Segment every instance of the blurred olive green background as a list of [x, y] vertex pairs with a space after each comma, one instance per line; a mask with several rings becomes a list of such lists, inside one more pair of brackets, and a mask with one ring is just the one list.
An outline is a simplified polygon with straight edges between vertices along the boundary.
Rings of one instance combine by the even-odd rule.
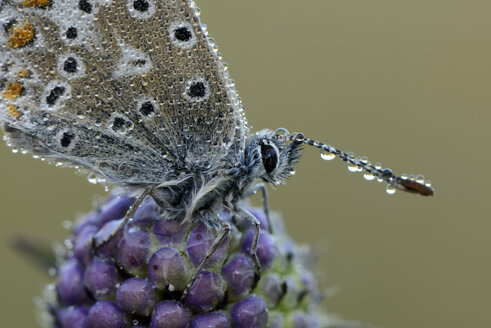
[[[198, 2], [202, 10], [202, 19], [217, 42], [243, 97], [248, 119], [254, 129], [284, 127], [380, 162], [398, 173], [422, 173], [433, 182], [437, 194], [430, 199], [398, 192], [393, 196], [386, 195], [383, 184], [364, 181], [360, 173], [350, 173], [341, 161], [323, 162], [315, 149], [306, 149], [296, 175], [284, 186], [270, 191], [272, 209], [283, 212], [290, 233], [297, 241], [313, 245], [319, 256], [318, 272], [322, 278], [322, 287], [339, 287], [339, 292], [325, 302], [326, 311], [380, 327], [491, 327], [491, 222], [489, 192], [491, 100], [491, 1], [423, 0], [401, 1], [387, 0], [215, 0]], [[1, 266], [0, 327], [35, 327], [33, 299], [50, 279], [9, 248], [9, 239], [19, 231], [49, 241], [62, 240], [67, 234], [61, 223], [89, 209], [95, 194], [105, 194], [101, 186], [93, 186], [69, 169], [58, 169], [24, 155], [13, 155], [2, 142], [0, 146]]]

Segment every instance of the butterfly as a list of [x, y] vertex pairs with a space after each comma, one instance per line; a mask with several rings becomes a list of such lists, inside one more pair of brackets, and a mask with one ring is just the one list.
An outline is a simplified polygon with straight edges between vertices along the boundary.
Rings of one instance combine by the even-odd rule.
[[[337, 157], [346, 162], [352, 171], [364, 171], [366, 178], [387, 182], [389, 194], [396, 189], [423, 195], [433, 195], [433, 188], [423, 179], [394, 175], [391, 170], [307, 137], [300, 133], [290, 133], [284, 129], [251, 132], [244, 114], [243, 107], [216, 45], [199, 18], [199, 10], [192, 0], [4, 0], [0, 6], [0, 91], [0, 119], [8, 146], [63, 166], [71, 166], [90, 173], [90, 180], [134, 189], [141, 192], [116, 231], [124, 227], [145, 197], [152, 197], [169, 216], [186, 221], [200, 221], [219, 230], [217, 237], [193, 278], [230, 232], [229, 224], [217, 216], [222, 209], [250, 222], [256, 228], [250, 251], [259, 273], [260, 266], [256, 253], [260, 222], [240, 205], [240, 201], [259, 190], [263, 193], [266, 214], [268, 210], [265, 184], [281, 185], [292, 175], [304, 144], [320, 149], [322, 158], [328, 160]], [[108, 241], [99, 239], [95, 247]]]

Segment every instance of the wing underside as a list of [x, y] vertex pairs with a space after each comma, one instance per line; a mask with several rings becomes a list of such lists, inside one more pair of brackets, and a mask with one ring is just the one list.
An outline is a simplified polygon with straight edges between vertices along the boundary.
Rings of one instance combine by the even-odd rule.
[[204, 28], [201, 24], [193, 2], [182, 0], [151, 1], [93, 0], [28, 0], [21, 2], [5, 1], [0, 8], [1, 42], [0, 66], [2, 74], [1, 81], [0, 121], [4, 124], [9, 143], [44, 157], [75, 164], [95, 172], [114, 184], [155, 184], [185, 171], [201, 170], [216, 166], [224, 157], [238, 161], [244, 145], [248, 127], [232, 82]]

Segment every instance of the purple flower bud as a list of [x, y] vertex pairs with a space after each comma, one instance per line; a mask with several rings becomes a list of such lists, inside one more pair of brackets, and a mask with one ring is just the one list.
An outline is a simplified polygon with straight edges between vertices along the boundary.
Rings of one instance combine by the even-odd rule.
[[303, 296], [305, 296], [305, 290], [300, 287], [295, 278], [295, 276], [287, 276], [282, 285], [284, 293], [280, 303], [283, 308], [290, 309], [295, 309], [302, 300]]
[[185, 308], [183, 304], [179, 302], [171, 300], [166, 300], [168, 301], [163, 301], [157, 304], [153, 312], [150, 324], [150, 328], [188, 328], [190, 320], [190, 314], [189, 310]]
[[124, 229], [120, 229], [115, 236], [110, 236], [123, 220], [124, 219], [114, 220], [107, 223], [95, 234], [94, 239], [94, 244], [100, 244], [104, 241], [107, 241], [96, 249], [98, 255], [105, 258], [112, 259], [116, 257], [119, 243], [124, 233]]
[[236, 328], [266, 328], [268, 321], [268, 310], [265, 302], [260, 298], [256, 296], [250, 296], [235, 304], [232, 308], [231, 313], [232, 319], [234, 323]]
[[118, 263], [130, 274], [142, 276], [146, 273], [147, 265], [147, 257], [149, 250], [150, 240], [150, 236], [149, 232], [142, 230], [135, 230], [131, 229], [122, 239], [119, 245], [117, 259], [118, 257]]
[[124, 217], [126, 213], [129, 209], [131, 205], [134, 201], [134, 199], [123, 196], [119, 196], [112, 199], [108, 202], [103, 205], [100, 212], [99, 218], [101, 225], [103, 225], [110, 221], [114, 220], [118, 220]]
[[137, 222], [149, 219], [153, 221], [158, 215], [158, 207], [154, 200], [150, 197], [147, 197], [139, 208], [137, 208], [133, 216], [133, 220]]
[[153, 226], [153, 232], [158, 241], [164, 244], [175, 244], [180, 243], [183, 241], [187, 231], [189, 227], [189, 223], [184, 223], [177, 219], [170, 219], [172, 220], [165, 219], [161, 219], [156, 222]]
[[114, 296], [116, 291], [116, 286], [118, 282], [118, 272], [114, 264], [102, 259], [94, 258], [88, 265], [84, 275], [83, 282], [87, 289], [91, 292], [95, 299], [100, 300], [108, 299]]
[[92, 255], [93, 247], [92, 240], [95, 234], [99, 229], [96, 225], [85, 225], [79, 232], [76, 236], [74, 244], [74, 256], [81, 264], [85, 265], [89, 262]]
[[72, 229], [73, 234], [76, 238], [80, 231], [82, 230], [87, 226], [92, 225], [98, 227], [100, 227], [99, 214], [95, 212], [90, 212], [78, 220], [77, 221], [74, 225]]
[[226, 314], [222, 312], [211, 312], [209, 313], [199, 314], [195, 316], [191, 324], [191, 328], [230, 328], [231, 326], [230, 320]]
[[151, 256], [148, 266], [148, 277], [158, 288], [163, 289], [168, 286], [171, 291], [176, 290], [183, 290], [191, 277], [192, 273], [189, 266], [177, 249], [168, 247], [163, 247]]
[[270, 312], [269, 315], [270, 317], [269, 324], [268, 328], [281, 328], [285, 327], [284, 322], [283, 316], [281, 313], [275, 312]]
[[293, 328], [318, 328], [320, 327], [320, 323], [317, 317], [307, 313], [303, 312], [296, 311], [290, 315], [290, 326]]
[[[187, 243], [187, 251], [192, 262], [195, 267], [199, 265], [205, 257], [206, 253], [210, 248], [217, 237], [214, 233], [203, 224], [199, 223], [190, 233]], [[230, 238], [227, 238], [215, 251], [207, 261], [205, 268], [210, 268], [214, 266], [222, 265], [228, 255], [230, 243]]]
[[[256, 254], [257, 254], [261, 267], [263, 271], [268, 269], [271, 265], [276, 255], [276, 251], [275, 240], [270, 234], [262, 230], [261, 229], [259, 236]], [[243, 251], [249, 254], [251, 248], [254, 235], [254, 229], [250, 229], [246, 231], [243, 238], [241, 247]]]
[[88, 307], [70, 306], [70, 307], [57, 311], [57, 318], [62, 328], [89, 328], [88, 311]]
[[318, 284], [317, 281], [312, 273], [305, 270], [301, 272], [301, 279], [302, 285], [307, 293], [311, 295], [317, 295], [319, 290]]
[[113, 302], [109, 301], [98, 301], [91, 307], [88, 316], [90, 328], [129, 328], [130, 326], [127, 319], [124, 314]]
[[274, 274], [267, 275], [262, 278], [260, 284], [260, 288], [263, 295], [269, 307], [275, 307], [279, 301], [286, 291], [284, 290], [284, 286], [278, 276]]
[[222, 274], [227, 283], [230, 290], [235, 297], [239, 297], [249, 292], [254, 282], [255, 276], [255, 269], [253, 261], [248, 257], [242, 254], [236, 254], [232, 259], [228, 261], [226, 265], [222, 269]]
[[74, 259], [66, 261], [60, 268], [59, 273], [59, 280], [56, 287], [58, 298], [64, 305], [77, 305], [84, 304], [90, 301], [89, 295], [88, 295], [82, 282], [84, 272], [82, 266]]
[[214, 309], [224, 298], [226, 287], [221, 276], [213, 272], [201, 271], [196, 280], [189, 290], [189, 292], [184, 300], [184, 302], [188, 307], [197, 312], [208, 312]]
[[158, 294], [153, 285], [148, 280], [141, 278], [132, 278], [122, 283], [118, 290], [117, 289], [116, 298], [117, 304], [119, 308], [128, 313], [144, 316], [149, 316], [158, 300]]

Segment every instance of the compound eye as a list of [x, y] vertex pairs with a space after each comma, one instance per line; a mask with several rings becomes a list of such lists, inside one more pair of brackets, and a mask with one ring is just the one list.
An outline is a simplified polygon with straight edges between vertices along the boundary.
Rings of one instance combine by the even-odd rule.
[[279, 151], [278, 150], [276, 146], [272, 146], [271, 144], [267, 143], [262, 143], [261, 146], [261, 152], [262, 162], [265, 169], [268, 174], [270, 174], [277, 168], [278, 164]]

